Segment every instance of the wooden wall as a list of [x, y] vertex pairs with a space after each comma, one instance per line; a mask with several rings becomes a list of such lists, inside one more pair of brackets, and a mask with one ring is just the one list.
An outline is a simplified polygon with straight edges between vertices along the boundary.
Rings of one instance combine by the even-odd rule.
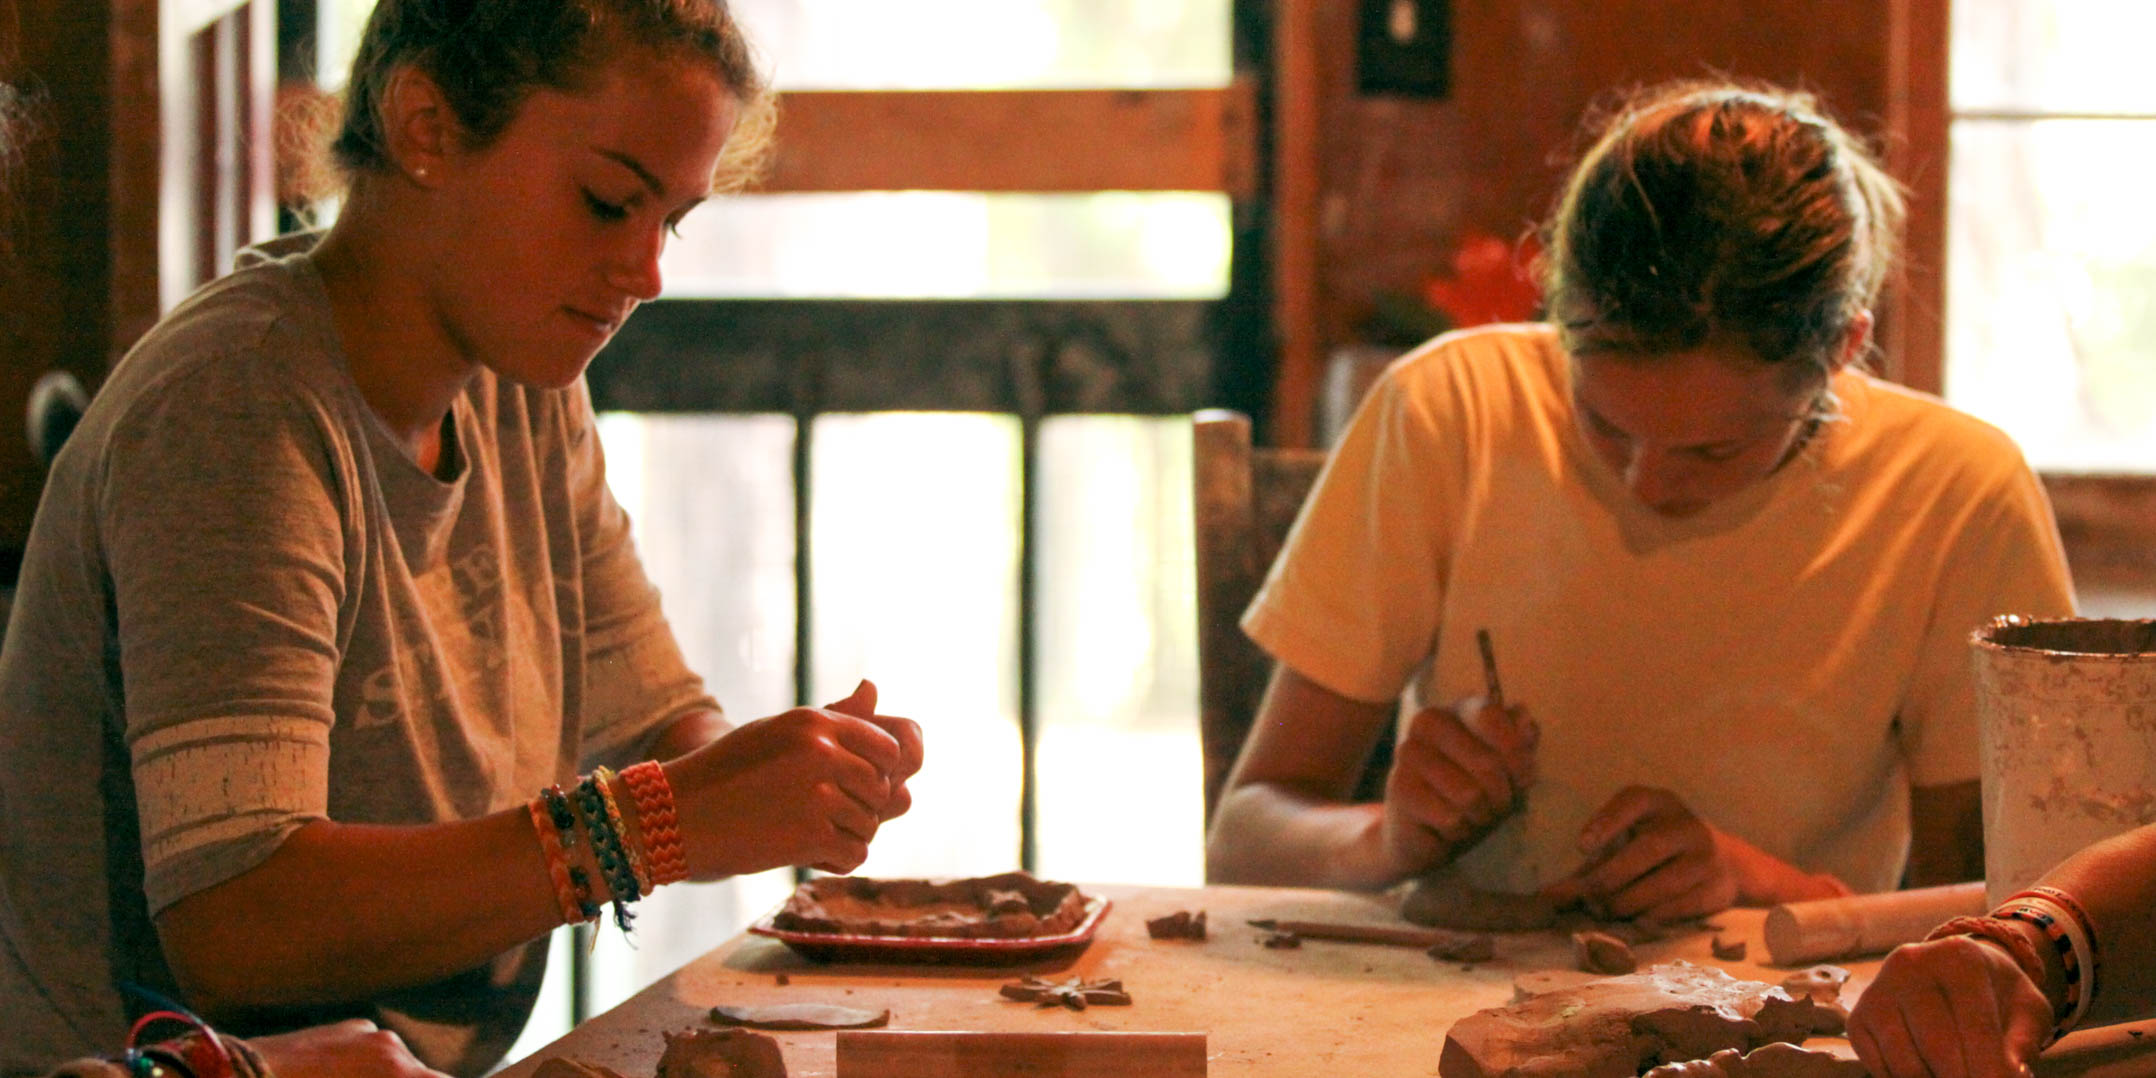
[[156, 110], [116, 107], [115, 102], [155, 102], [157, 7], [152, 0], [81, 1], [0, 0], [0, 33], [8, 38], [0, 54], [0, 79], [32, 89], [41, 100], [35, 137], [26, 146], [14, 202], [1, 216], [11, 251], [0, 257], [0, 585], [12, 581], [43, 479], [31, 458], [25, 435], [25, 406], [31, 386], [46, 370], [66, 370], [93, 389], [124, 347], [152, 324], [156, 315]]
[[[1803, 87], [1820, 95], [1831, 112], [1861, 132], [1880, 135], [1893, 127], [1889, 165], [1917, 190], [1920, 217], [1934, 210], [1943, 146], [1945, 0], [1451, 0], [1452, 90], [1443, 100], [1361, 96], [1355, 87], [1358, 4], [1279, 0], [1282, 19], [1306, 18], [1307, 27], [1281, 26], [1280, 37], [1311, 42], [1318, 136], [1311, 221], [1315, 232], [1314, 335], [1321, 351], [1348, 342], [1381, 291], [1407, 291], [1444, 261], [1462, 236], [1479, 231], [1510, 239], [1523, 234], [1546, 211], [1579, 140], [1582, 114], [1617, 90], [1684, 76], [1737, 75]], [[1289, 399], [1298, 380], [1292, 365], [1323, 358], [1283, 356], [1278, 440], [1288, 442], [1306, 402]], [[1280, 111], [1293, 114], [1298, 87], [1281, 84]], [[1282, 158], [1280, 190], [1292, 192], [1295, 160]], [[1924, 266], [1936, 263], [1936, 253], [1917, 251]], [[1936, 117], [1923, 108], [1940, 98]]]

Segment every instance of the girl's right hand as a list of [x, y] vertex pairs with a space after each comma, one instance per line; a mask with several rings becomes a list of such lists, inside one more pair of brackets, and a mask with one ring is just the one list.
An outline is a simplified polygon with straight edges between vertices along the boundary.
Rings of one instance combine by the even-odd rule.
[[844, 874], [860, 866], [881, 823], [905, 811], [911, 802], [905, 783], [922, 763], [920, 727], [908, 719], [875, 715], [875, 688], [865, 680], [852, 696], [827, 708], [799, 708], [740, 726], [711, 743], [663, 765], [675, 795], [685, 857], [692, 878], [706, 879], [799, 864]]
[[379, 1029], [373, 1021], [354, 1019], [278, 1035], [249, 1038], [248, 1042], [278, 1078], [449, 1078], [440, 1072], [428, 1068], [413, 1056], [401, 1038], [393, 1031]]
[[1533, 781], [1538, 728], [1524, 707], [1494, 708], [1478, 697], [1449, 706], [1428, 708], [1412, 716], [1397, 749], [1385, 792], [1383, 828], [1386, 851], [1402, 874], [1412, 874], [1434, 867], [1482, 836], [1517, 810], [1526, 787]]

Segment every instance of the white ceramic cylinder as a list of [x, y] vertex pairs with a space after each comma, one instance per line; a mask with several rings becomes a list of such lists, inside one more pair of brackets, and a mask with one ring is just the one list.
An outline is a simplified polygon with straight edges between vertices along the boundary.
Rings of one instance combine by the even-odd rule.
[[1987, 899], [1994, 905], [2027, 886], [2068, 855], [2089, 844], [2156, 819], [2156, 622], [2086, 619], [2039, 621], [2002, 617], [1972, 635], [1979, 718]]

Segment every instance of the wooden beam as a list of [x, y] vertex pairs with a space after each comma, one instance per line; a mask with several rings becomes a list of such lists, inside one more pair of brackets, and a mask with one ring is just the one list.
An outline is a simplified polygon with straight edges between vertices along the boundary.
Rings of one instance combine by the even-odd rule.
[[1888, 377], [1927, 392], [1940, 393], [1944, 378], [1949, 140], [1948, 57], [1950, 41], [1949, 0], [1894, 0], [1890, 20], [1888, 169], [1908, 187], [1909, 211], [1903, 255], [1881, 317], [1882, 344]]
[[1246, 82], [1216, 89], [860, 92], [792, 92], [782, 95], [775, 160], [762, 190], [773, 192], [912, 190], [1075, 192], [1107, 190], [1219, 191], [1241, 200], [1252, 196], [1255, 184], [1252, 92]]

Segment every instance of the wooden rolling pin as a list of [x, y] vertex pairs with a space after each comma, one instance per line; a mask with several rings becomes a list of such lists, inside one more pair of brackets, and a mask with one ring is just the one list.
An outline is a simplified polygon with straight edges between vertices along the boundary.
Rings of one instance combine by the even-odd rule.
[[985, 1075], [1023, 1075], [1044, 1078], [1204, 1078], [1207, 1071], [1207, 1034], [1194, 1032], [959, 1032], [866, 1030], [838, 1032], [836, 1046], [836, 1072], [839, 1078], [968, 1078]]
[[1984, 882], [1977, 881], [1935, 887], [1792, 903], [1772, 907], [1765, 918], [1763, 934], [1773, 964], [1795, 966], [1885, 952], [1900, 944], [1919, 940], [1940, 924], [1956, 916], [1979, 915], [1987, 911]]

